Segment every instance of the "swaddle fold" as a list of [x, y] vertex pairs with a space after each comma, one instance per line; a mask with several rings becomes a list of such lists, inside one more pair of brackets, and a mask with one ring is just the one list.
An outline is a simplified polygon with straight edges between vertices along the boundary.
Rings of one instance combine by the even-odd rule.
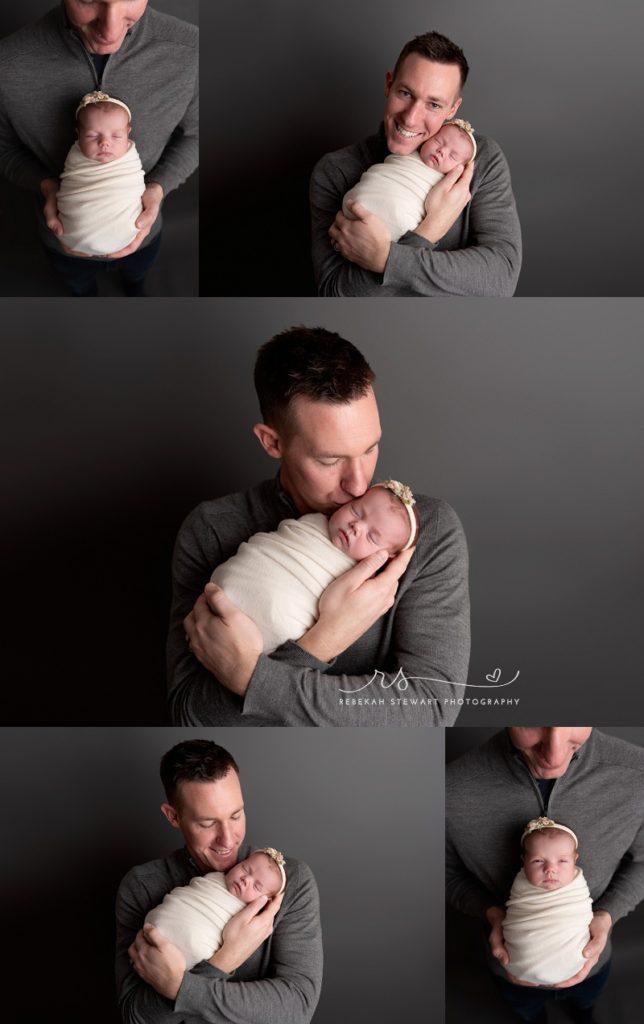
[[330, 541], [327, 517], [320, 513], [311, 513], [297, 519], [283, 520], [276, 531], [256, 534], [241, 544], [236, 554], [216, 568], [210, 579], [221, 587], [230, 599], [256, 623], [264, 640], [263, 653], [270, 652], [288, 640], [298, 640], [317, 620], [319, 598], [331, 582], [354, 565], [355, 561]]
[[112, 161], [104, 163], [85, 157], [77, 142], [71, 148], [66, 159], [57, 200], [59, 214], [64, 230], [61, 240], [68, 248], [92, 256], [103, 256], [119, 251], [130, 243], [138, 233], [134, 223], [142, 210], [141, 197], [145, 189], [144, 173], [136, 147], [133, 142], [126, 153]]
[[180, 949], [186, 960], [186, 969], [190, 970], [196, 964], [210, 957], [221, 946], [223, 929], [232, 916], [241, 910], [246, 905], [226, 889], [223, 872], [211, 872], [205, 875], [193, 878], [187, 886], [177, 887], [165, 896], [162, 903], [147, 914], [144, 922], [157, 926], [164, 936]]
[[430, 189], [443, 177], [442, 173], [425, 165], [418, 154], [416, 152], [406, 155], [393, 154], [386, 157], [383, 163], [373, 165], [364, 172], [359, 182], [345, 194], [343, 201], [343, 212], [350, 217], [351, 213], [347, 206], [348, 200], [357, 200], [384, 222], [390, 232], [392, 240], [396, 241], [406, 232], [416, 228], [425, 215], [425, 200]]
[[587, 963], [581, 952], [589, 939], [589, 925], [593, 915], [590, 895], [582, 870], [578, 869], [574, 879], [560, 888], [548, 891], [530, 883], [521, 869], [513, 883], [503, 925], [504, 939], [510, 958], [507, 970], [518, 979], [541, 985], [554, 985], [572, 977]]

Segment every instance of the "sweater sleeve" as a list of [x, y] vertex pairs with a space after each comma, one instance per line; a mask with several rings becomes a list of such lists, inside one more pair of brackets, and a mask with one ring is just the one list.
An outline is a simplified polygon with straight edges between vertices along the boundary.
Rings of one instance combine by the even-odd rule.
[[198, 59], [196, 54], [194, 60], [195, 72], [194, 91], [182, 119], [175, 129], [158, 162], [146, 175], [146, 181], [157, 181], [164, 189], [164, 197], [184, 182], [199, 165], [199, 82]]
[[490, 907], [498, 905], [498, 901], [494, 897], [475, 877], [464, 865], [449, 834], [448, 827], [446, 843], [445, 868], [446, 882], [446, 898], [449, 905], [460, 912], [478, 918], [485, 919], [485, 912]]
[[638, 904], [644, 900], [644, 824], [642, 824], [631, 846], [623, 858], [609, 885], [601, 897], [596, 900], [594, 906], [594, 910], [604, 910], [610, 913], [613, 924], [636, 908]]
[[116, 903], [116, 955], [115, 968], [118, 1005], [124, 1024], [179, 1024], [181, 1018], [175, 1015], [172, 1002], [160, 995], [139, 977], [130, 964], [128, 950], [142, 926], [149, 906], [147, 894], [135, 871], [130, 871], [122, 881], [118, 891]]
[[309, 1024], [319, 999], [322, 977], [322, 943], [318, 893], [314, 877], [306, 864], [298, 863], [297, 874], [289, 876], [289, 885], [296, 889], [292, 902], [278, 916], [272, 937], [270, 953], [270, 977], [252, 981], [237, 981], [234, 975], [226, 975], [204, 961], [185, 975], [175, 1003], [179, 1019], [196, 1017], [207, 1024], [264, 1024], [268, 1021], [284, 1024]]
[[6, 113], [0, 93], [0, 175], [16, 185], [39, 193], [40, 181], [52, 176], [51, 172], [23, 145], [16, 133]]

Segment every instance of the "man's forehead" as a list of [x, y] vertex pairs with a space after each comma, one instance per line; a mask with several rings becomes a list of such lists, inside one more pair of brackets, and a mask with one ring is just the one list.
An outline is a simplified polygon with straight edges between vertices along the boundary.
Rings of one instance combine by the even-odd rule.
[[395, 78], [396, 83], [405, 85], [414, 90], [422, 90], [425, 99], [439, 100], [445, 102], [451, 102], [454, 96], [454, 92], [459, 92], [461, 83], [461, 72], [458, 64], [450, 64], [433, 61], [415, 52], [407, 55], [398, 69]]
[[293, 400], [291, 411], [293, 432], [300, 437], [307, 449], [317, 454], [336, 455], [361, 455], [380, 440], [380, 424], [377, 405], [372, 389], [366, 395], [348, 402], [318, 401], [299, 397]]
[[236, 773], [232, 772], [219, 781], [185, 781], [178, 784], [177, 791], [178, 799], [182, 808], [197, 817], [206, 818], [213, 818], [228, 814], [242, 808], [243, 804], [241, 789]]

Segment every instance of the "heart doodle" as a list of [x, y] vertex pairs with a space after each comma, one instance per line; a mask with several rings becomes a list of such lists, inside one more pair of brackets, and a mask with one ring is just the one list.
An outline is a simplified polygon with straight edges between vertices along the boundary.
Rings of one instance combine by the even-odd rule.
[[486, 674], [486, 680], [492, 683], [498, 682], [501, 676], [501, 672], [500, 668], [496, 668], [492, 674]]

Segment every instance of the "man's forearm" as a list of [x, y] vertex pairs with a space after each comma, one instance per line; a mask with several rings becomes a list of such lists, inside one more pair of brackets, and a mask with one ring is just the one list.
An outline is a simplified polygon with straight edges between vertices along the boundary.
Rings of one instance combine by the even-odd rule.
[[0, 175], [15, 185], [36, 192], [40, 192], [40, 183], [51, 176], [51, 172], [25, 148], [15, 134], [10, 126], [4, 123], [0, 114]]

